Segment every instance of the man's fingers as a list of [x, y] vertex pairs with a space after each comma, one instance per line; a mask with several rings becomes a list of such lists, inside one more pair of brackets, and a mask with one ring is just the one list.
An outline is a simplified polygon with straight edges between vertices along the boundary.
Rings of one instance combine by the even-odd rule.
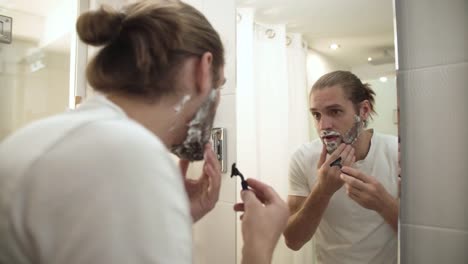
[[249, 178], [247, 181], [248, 185], [253, 189], [259, 198], [263, 200], [264, 203], [268, 203], [281, 199], [278, 194], [274, 191], [272, 187], [262, 182], [255, 179]]
[[345, 166], [349, 166], [353, 164], [354, 163], [353, 160], [355, 157], [355, 149], [352, 147], [350, 145], [348, 151], [345, 152], [347, 153], [343, 155], [343, 160], [342, 165]]
[[186, 177], [186, 175], [190, 162], [189, 160], [181, 159], [179, 161], [179, 165], [181, 172], [182, 176]]
[[323, 163], [327, 166], [328, 166], [333, 162], [339, 158], [341, 158], [340, 157], [342, 153], [345, 149], [347, 145], [343, 143], [330, 155], [330, 157]]
[[342, 180], [348, 185], [359, 190], [365, 190], [366, 188], [366, 184], [359, 180], [343, 173], [340, 175]]
[[317, 165], [317, 169], [318, 169], [325, 163], [327, 154], [327, 150], [325, 144], [322, 145], [322, 150], [319, 161]]
[[245, 211], [244, 203], [236, 203], [234, 206], [234, 211], [238, 212], [242, 212]]
[[360, 199], [360, 196], [358, 192], [352, 191], [347, 191], [348, 196], [353, 200], [358, 203], [359, 203]]
[[260, 201], [252, 191], [248, 190], [245, 190], [241, 191], [241, 198], [244, 203], [244, 211], [245, 209], [250, 210], [247, 208], [253, 208], [251, 209], [255, 210], [254, 207], [257, 207], [262, 205], [262, 203]]
[[370, 178], [366, 175], [360, 171], [354, 168], [347, 166], [343, 166], [341, 170], [344, 173], [365, 183], [369, 182], [370, 180]]
[[219, 172], [215, 171], [211, 164], [206, 164], [205, 169], [205, 174], [208, 175], [209, 180], [208, 195], [213, 198], [217, 201], [219, 197], [219, 191], [221, 183], [221, 179], [220, 174]]
[[213, 152], [212, 145], [209, 143], [205, 145], [204, 155], [205, 161], [213, 165], [214, 169], [217, 171], [221, 171], [220, 164], [216, 157], [215, 153]]
[[243, 218], [244, 214], [241, 214], [239, 218], [242, 222]]

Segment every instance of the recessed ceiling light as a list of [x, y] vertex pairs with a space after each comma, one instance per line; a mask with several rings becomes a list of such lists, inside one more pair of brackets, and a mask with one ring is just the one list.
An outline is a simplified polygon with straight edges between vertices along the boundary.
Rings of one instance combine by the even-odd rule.
[[263, 14], [266, 15], [278, 15], [282, 10], [278, 7], [272, 7], [274, 8], [270, 8], [263, 11]]
[[328, 47], [333, 50], [338, 50], [336, 49], [340, 48], [340, 45], [335, 43], [333, 43]]
[[372, 57], [368, 57], [368, 59], [367, 59], [369, 62], [372, 61]]
[[378, 79], [382, 82], [387, 82], [388, 78], [384, 76], [382, 77], [381, 77]]

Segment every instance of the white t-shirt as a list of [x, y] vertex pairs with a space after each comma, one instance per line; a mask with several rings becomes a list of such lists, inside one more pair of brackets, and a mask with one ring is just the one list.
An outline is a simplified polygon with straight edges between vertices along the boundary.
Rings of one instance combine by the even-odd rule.
[[[345, 187], [341, 187], [332, 197], [314, 236], [314, 243], [317, 263], [336, 264], [362, 264], [366, 263], [377, 264], [397, 263], [397, 236], [389, 224], [376, 212], [364, 208], [347, 196]], [[369, 152], [365, 159], [355, 163], [354, 167], [377, 179], [393, 197], [397, 197], [398, 193], [398, 146], [397, 137], [379, 134], [374, 132], [371, 141]], [[296, 151], [291, 159], [289, 177], [289, 195], [307, 197], [316, 181], [317, 165], [322, 149], [322, 141], [318, 139], [303, 145]]]
[[161, 141], [146, 128], [128, 118], [121, 109], [102, 96], [97, 96], [84, 103], [76, 110], [33, 123], [5, 140], [0, 146], [0, 263], [9, 264], [37, 263], [52, 264], [85, 264], [192, 263], [192, 224], [188, 200], [180, 173]]

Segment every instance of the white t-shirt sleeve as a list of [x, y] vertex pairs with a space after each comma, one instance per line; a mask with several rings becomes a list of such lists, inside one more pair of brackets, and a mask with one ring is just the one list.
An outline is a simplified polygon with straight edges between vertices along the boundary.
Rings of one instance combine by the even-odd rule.
[[304, 156], [302, 147], [294, 153], [290, 161], [289, 170], [289, 195], [296, 196], [303, 196], [307, 197], [309, 195], [310, 191], [304, 166]]
[[[110, 139], [100, 136], [93, 140], [68, 139], [68, 143], [49, 152], [34, 168], [36, 181], [29, 185], [31, 202], [26, 211], [28, 215], [27, 226], [40, 248], [37, 249], [41, 263], [56, 264], [99, 264], [110, 263], [114, 264], [165, 263], [192, 263], [192, 222], [180, 173], [160, 142], [143, 133], [132, 134], [132, 128], [128, 132], [124, 126], [120, 132], [109, 135]], [[71, 161], [52, 162], [58, 160], [60, 156], [69, 155], [71, 150], [76, 152], [75, 158]], [[80, 137], [92, 137], [93, 130], [89, 128], [89, 134], [80, 132]]]

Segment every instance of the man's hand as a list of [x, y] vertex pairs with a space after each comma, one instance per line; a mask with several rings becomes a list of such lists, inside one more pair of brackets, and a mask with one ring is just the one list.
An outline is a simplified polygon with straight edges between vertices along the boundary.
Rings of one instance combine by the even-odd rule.
[[331, 196], [338, 190], [342, 187], [344, 183], [340, 176], [341, 172], [339, 167], [337, 166], [330, 167], [330, 164], [336, 160], [341, 157], [341, 162], [342, 166], [348, 166], [352, 165], [355, 161], [354, 148], [350, 145], [341, 144], [330, 156], [327, 160], [327, 151], [324, 145], [322, 151], [317, 167], [318, 171], [318, 188], [326, 195]]
[[289, 210], [286, 204], [274, 190], [269, 186], [261, 182], [254, 179], [247, 179], [250, 189], [241, 191], [241, 196], [243, 203], [239, 203], [234, 206], [234, 210], [238, 212], [245, 212], [241, 215], [242, 225], [242, 234], [244, 242], [242, 264], [248, 264], [254, 263], [256, 264], [271, 263], [272, 255], [278, 240], [281, 234], [286, 226], [289, 215]]
[[378, 212], [390, 225], [396, 231], [398, 227], [398, 218], [399, 204], [398, 200], [391, 195], [387, 191], [381, 183], [373, 177], [365, 174], [360, 171], [350, 167], [343, 167], [341, 177], [345, 183], [348, 196], [363, 207]]
[[204, 162], [202, 174], [197, 180], [189, 179], [186, 178], [186, 173], [189, 166], [189, 160], [180, 160], [179, 164], [183, 177], [186, 191], [190, 199], [191, 213], [194, 222], [196, 222], [214, 208], [219, 198], [219, 195], [221, 183], [221, 171], [219, 161], [217, 160], [210, 144], [206, 144], [204, 152]]
[[382, 185], [382, 184], [373, 177], [369, 176], [358, 170], [350, 167], [343, 167], [341, 177], [346, 184], [346, 188], [348, 196], [352, 199], [358, 203], [363, 207], [377, 212], [381, 212], [387, 205], [391, 196]]

